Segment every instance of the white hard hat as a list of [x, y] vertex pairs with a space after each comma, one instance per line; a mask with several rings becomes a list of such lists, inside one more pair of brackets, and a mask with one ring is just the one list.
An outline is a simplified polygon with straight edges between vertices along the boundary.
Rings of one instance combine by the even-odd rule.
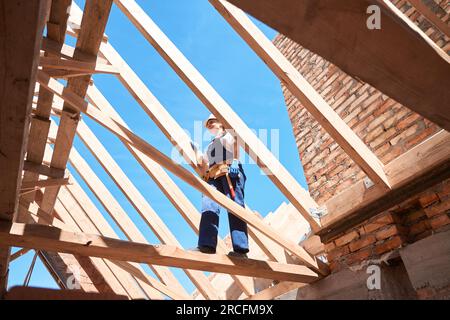
[[215, 115], [211, 113], [208, 117], [204, 122], [204, 125], [207, 129], [207, 126], [209, 122], [209, 121], [214, 120], [218, 121], [216, 120], [218, 119], [214, 116]]

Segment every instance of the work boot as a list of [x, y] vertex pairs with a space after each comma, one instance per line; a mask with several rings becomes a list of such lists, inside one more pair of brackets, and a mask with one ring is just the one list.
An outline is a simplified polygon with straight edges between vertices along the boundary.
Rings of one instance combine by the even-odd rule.
[[228, 256], [233, 257], [244, 258], [248, 258], [247, 253], [232, 251], [231, 250], [228, 254]]
[[195, 252], [199, 252], [207, 254], [214, 254], [216, 253], [216, 249], [215, 248], [203, 246], [204, 247], [197, 247], [192, 249], [186, 250], [188, 251]]

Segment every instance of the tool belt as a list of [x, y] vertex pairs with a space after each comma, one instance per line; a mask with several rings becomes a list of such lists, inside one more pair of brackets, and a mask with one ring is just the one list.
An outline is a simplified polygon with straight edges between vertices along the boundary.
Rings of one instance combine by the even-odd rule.
[[204, 180], [207, 181], [210, 179], [216, 179], [225, 175], [228, 174], [229, 170], [229, 164], [227, 163], [218, 163], [209, 168], [204, 177]]

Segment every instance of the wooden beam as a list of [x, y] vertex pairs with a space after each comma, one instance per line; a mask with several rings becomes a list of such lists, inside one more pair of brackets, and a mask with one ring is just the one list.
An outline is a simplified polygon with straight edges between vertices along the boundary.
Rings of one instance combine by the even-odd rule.
[[[182, 191], [160, 165], [134, 147], [124, 143], [131, 153], [141, 165], [144, 169], [152, 178], [161, 190], [178, 211], [198, 236], [201, 215], [196, 208], [184, 194]], [[88, 91], [88, 99], [99, 109], [104, 113], [108, 114], [122, 125], [128, 129], [127, 125], [113, 107], [93, 84]], [[247, 296], [254, 294], [254, 290], [253, 279], [239, 276], [233, 276], [234, 280], [238, 283]], [[218, 248], [220, 253], [226, 253], [226, 244], [220, 239], [218, 239]], [[101, 149], [95, 148], [97, 152]]]
[[244, 148], [255, 161], [268, 175], [271, 180], [308, 221], [314, 231], [319, 229], [319, 222], [310, 214], [310, 210], [318, 206], [306, 190], [301, 186], [268, 149], [233, 110], [228, 104], [214, 89], [189, 61], [166, 36], [134, 0], [114, 0], [115, 3], [154, 47], [211, 112], [224, 124], [226, 128], [233, 131]]
[[[82, 141], [83, 141], [124, 194], [135, 208], [142, 218], [162, 243], [180, 247], [181, 245], [165, 223], [153, 209], [143, 195], [139, 191], [128, 177], [101, 144], [95, 135], [83, 121], [81, 121], [78, 128], [77, 132]], [[209, 282], [207, 278], [203, 273], [186, 269], [185, 272], [191, 280], [197, 286], [204, 296], [210, 299], [219, 299], [219, 295]], [[81, 163], [81, 157], [78, 157], [78, 163]]]
[[59, 179], [49, 178], [51, 179], [39, 180], [35, 182], [26, 182], [22, 183], [21, 187], [22, 191], [26, 190], [27, 189], [44, 188], [48, 187], [57, 186], [67, 185], [69, 183], [69, 179], [67, 178], [57, 178]]
[[304, 284], [296, 282], [282, 282], [275, 285], [260, 291], [254, 295], [247, 298], [246, 300], [272, 300], [281, 295], [293, 290], [297, 289], [301, 287], [306, 286], [306, 284]]
[[97, 109], [82, 99], [72, 91], [66, 89], [59, 83], [41, 71], [38, 73], [38, 80], [41, 85], [44, 86], [62, 98], [73, 107], [78, 109], [103, 126], [122, 140], [135, 147], [155, 161], [204, 194], [217, 202], [254, 227], [298, 257], [304, 264], [325, 275], [328, 274], [328, 268], [320, 261], [311, 256], [302, 248], [279, 235], [251, 211], [242, 207], [214, 188], [213, 188], [200, 178], [178, 164], [116, 121], [110, 117], [106, 116]]
[[322, 97], [287, 59], [258, 28], [243, 11], [226, 1], [222, 0], [208, 0], [234, 29], [259, 56], [275, 74], [286, 86], [289, 90], [313, 116], [318, 122], [342, 148], [361, 168], [369, 177], [374, 183], [387, 190], [390, 188], [389, 182], [386, 176], [383, 165], [377, 157], [328, 104]]
[[[50, 177], [48, 178], [57, 179], [62, 179], [65, 175], [66, 171], [63, 169], [58, 169], [47, 166], [48, 165], [37, 164], [33, 162], [29, 161], [25, 161], [23, 166], [23, 170], [30, 172], [32, 172], [38, 175], [44, 175]], [[25, 183], [33, 183], [29, 181], [30, 182], [22, 182]]]
[[[88, 0], [85, 4], [84, 13], [74, 55], [73, 59], [78, 59], [78, 51], [92, 55], [97, 55], [112, 5], [112, 0], [107, 0], [103, 1], [97, 0]], [[79, 119], [79, 115], [78, 111], [68, 104], [64, 104], [61, 118], [51, 162], [52, 167], [60, 169], [65, 169]], [[67, 88], [79, 96], [84, 98], [92, 76], [81, 76], [83, 77], [70, 78], [67, 84]], [[50, 213], [58, 195], [59, 188], [52, 188], [45, 191], [42, 201], [42, 208]]]
[[[449, 57], [416, 27], [411, 22], [395, 13], [385, 5], [391, 4], [388, 0], [337, 1], [333, 0], [305, 0], [300, 3], [295, 0], [281, 0], [277, 1], [265, 0], [229, 0], [234, 4], [261, 21], [305, 47], [336, 65], [348, 74], [364, 81], [416, 112], [446, 129], [450, 131], [450, 116], [446, 108], [450, 103], [450, 68]], [[369, 6], [378, 4], [380, 11], [381, 30], [368, 29], [366, 23], [370, 15], [367, 11]]]
[[[118, 226], [124, 233], [130, 241], [144, 243], [148, 243], [145, 237], [140, 231], [133, 222], [129, 216], [110, 192], [87, 163], [78, 153], [73, 147], [69, 160], [74, 168], [78, 172], [92, 192], [96, 195], [100, 202], [111, 216]], [[148, 265], [161, 280], [167, 283], [171, 287], [174, 294], [169, 296], [173, 298], [178, 297], [188, 297], [187, 293], [170, 271], [166, 267]], [[96, 225], [102, 235], [114, 238], [119, 238], [112, 229], [93, 206], [89, 208], [85, 208], [85, 212], [91, 219], [91, 221], [97, 221]], [[85, 198], [83, 191], [76, 182], [74, 187], [69, 189], [74, 198], [78, 199], [82, 196]], [[84, 206], [87, 206], [88, 202], [86, 198]]]
[[106, 64], [101, 64], [93, 62], [87, 62], [71, 59], [65, 59], [49, 57], [41, 57], [39, 61], [39, 65], [48, 69], [59, 69], [69, 71], [73, 71], [88, 74], [95, 74], [99, 73], [110, 74], [118, 74], [118, 70], [114, 67], [110, 65]]
[[105, 293], [91, 293], [85, 292], [81, 290], [59, 290], [43, 288], [29, 287], [21, 287], [15, 286], [9, 290], [5, 296], [5, 300], [47, 300], [45, 301], [63, 300], [128, 300], [127, 296]]
[[[43, 0], [36, 1], [16, 0], [0, 0], [0, 15], [2, 19], [0, 26], [0, 146], [0, 218], [9, 221], [14, 221], [17, 215], [19, 192], [25, 153], [27, 144], [27, 132], [29, 128], [32, 101], [40, 47], [47, 9], [47, 1]], [[0, 248], [0, 299], [6, 290], [8, 278], [8, 268], [10, 253], [10, 248]]]
[[[76, 225], [70, 224], [71, 230], [67, 230], [69, 231], [90, 233], [98, 235], [102, 235], [101, 234], [97, 226], [93, 223], [83, 207], [81, 203], [85, 204], [86, 199], [90, 199], [86, 195], [81, 192], [77, 194], [78, 199], [74, 198], [73, 194], [69, 192], [68, 187], [62, 187], [58, 196], [58, 198], [65, 209], [64, 214], [66, 218], [76, 223]], [[133, 275], [124, 270], [109, 260], [104, 260], [104, 262], [111, 270], [130, 296], [134, 299], [143, 299], [147, 298], [154, 299], [162, 299], [162, 295], [154, 288], [149, 286], [141, 286], [140, 280], [134, 279]], [[105, 277], [106, 280], [109, 280], [109, 277]], [[93, 203], [91, 207], [95, 207]]]
[[447, 37], [450, 38], [450, 28], [448, 24], [448, 22], [445, 22], [439, 17], [426, 5], [421, 1], [423, 0], [408, 0], [409, 3], [412, 4], [415, 9], [421, 14], [432, 24], [441, 32]]
[[184, 130], [150, 91], [144, 83], [130, 67], [115, 49], [109, 44], [103, 44], [99, 51], [104, 54], [108, 61], [119, 70], [118, 78], [138, 103], [154, 122], [162, 132], [177, 149], [189, 165], [198, 173], [202, 172], [198, 167], [197, 159], [191, 144], [191, 139]]
[[[41, 259], [48, 265], [49, 270], [61, 283], [64, 288], [69, 288], [67, 284], [72, 284], [77, 283], [83, 291], [89, 292], [112, 293], [125, 295], [131, 298], [138, 297], [135, 293], [126, 290], [127, 283], [124, 281], [123, 276], [112, 270], [110, 268], [103, 259], [77, 255], [73, 255], [51, 251], [40, 251]], [[42, 215], [41, 211], [38, 217], [29, 216], [38, 224], [51, 225], [63, 230], [70, 231], [77, 230], [77, 225], [61, 202], [57, 199], [52, 215]], [[39, 205], [43, 194], [40, 190], [35, 194]]]
[[26, 224], [0, 222], [0, 239], [5, 245], [16, 246], [41, 250], [72, 253], [87, 256], [118, 260], [162, 265], [225, 273], [296, 282], [309, 283], [318, 279], [318, 275], [304, 266], [292, 265], [286, 265], [272, 262], [249, 259], [235, 258], [220, 254], [210, 255], [194, 252], [185, 251], [177, 247], [165, 245], [150, 245], [130, 242], [82, 233], [70, 232], [53, 227], [36, 224], [32, 225]]
[[[169, 140], [177, 149], [188, 163], [198, 174], [202, 173], [198, 167], [196, 156], [191, 144], [191, 140], [189, 136], [151, 92], [145, 84], [131, 68], [110, 43], [101, 45], [100, 53], [106, 58], [108, 62], [115, 66], [120, 72], [118, 78], [143, 109], [155, 123]], [[71, 20], [78, 24], [82, 17], [82, 13], [79, 7], [75, 3], [71, 8]]]
[[11, 262], [15, 260], [29, 252], [32, 249], [25, 248], [21, 248], [21, 249], [17, 251], [13, 254], [11, 254], [10, 258], [10, 262]]
[[387, 174], [392, 184], [392, 191], [384, 193], [375, 188], [366, 188], [362, 180], [332, 198], [325, 203], [329, 214], [322, 218], [323, 229], [319, 233], [323, 242], [327, 242], [341, 232], [407, 199], [425, 190], [433, 185], [450, 177], [450, 133], [442, 130], [397, 158], [386, 165]]
[[[27, 149], [26, 160], [35, 165], [40, 165], [42, 161], [46, 144], [47, 137], [49, 133], [50, 121], [50, 113], [54, 94], [44, 88], [39, 88], [37, 103], [31, 122], [29, 134], [29, 143]], [[55, 51], [59, 53], [61, 47], [65, 40], [65, 30], [67, 25], [68, 15], [68, 10], [73, 0], [61, 0], [59, 1], [51, 1], [51, 6], [47, 23], [47, 38], [51, 40], [54, 44]], [[25, 216], [28, 212], [28, 205], [34, 201], [35, 196], [35, 192], [31, 192], [24, 195], [22, 199], [25, 203], [20, 212], [20, 216]], [[24, 173], [22, 181], [26, 183], [30, 183], [38, 180], [40, 175], [36, 172], [28, 171]], [[52, 53], [45, 52], [45, 56], [52, 56]]]
[[[118, 266], [134, 276], [140, 283], [147, 295], [152, 299], [155, 297], [154, 289], [155, 289], [173, 299], [184, 299], [189, 298], [189, 295], [184, 291], [177, 291], [177, 284], [178, 282], [167, 267], [148, 265], [156, 274], [162, 274], [160, 273], [171, 275], [170, 279], [174, 279], [174, 281], [169, 282], [169, 285], [165, 285], [158, 281], [157, 281], [150, 277], [144, 277], [145, 272], [140, 265], [130, 266], [124, 262]], [[119, 239], [119, 237], [112, 228], [88, 196], [75, 179], [72, 179], [73, 184], [66, 188], [72, 199], [76, 201], [85, 213], [94, 227], [98, 230], [98, 234], [109, 237]], [[111, 261], [117, 265], [118, 265], [116, 261]], [[159, 293], [156, 296], [159, 300]], [[163, 277], [164, 280], [169, 277]], [[154, 287], [149, 289], [148, 286]], [[135, 270], [131, 272], [128, 270]]]
[[[76, 48], [66, 44], [61, 45], [58, 43], [48, 38], [43, 38], [42, 44], [42, 48], [46, 53], [50, 53], [52, 56], [57, 57], [63, 59], [74, 59]], [[88, 63], [103, 64], [108, 64], [108, 61], [96, 55], [77, 50], [77, 54], [76, 55], [78, 60]]]

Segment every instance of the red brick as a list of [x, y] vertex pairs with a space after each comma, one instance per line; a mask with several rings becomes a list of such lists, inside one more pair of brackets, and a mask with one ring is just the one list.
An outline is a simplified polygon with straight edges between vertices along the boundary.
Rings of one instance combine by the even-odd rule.
[[448, 210], [450, 210], [450, 199], [444, 202], [438, 203], [432, 206], [430, 206], [424, 209], [425, 212], [428, 217], [430, 217], [430, 218], [440, 214], [444, 213]]
[[376, 245], [374, 249], [375, 253], [379, 255], [392, 250], [401, 247], [404, 242], [404, 241], [402, 237], [397, 235], [389, 239], [384, 241], [377, 245]]
[[381, 216], [377, 217], [371, 222], [363, 226], [366, 232], [366, 233], [370, 233], [381, 228], [382, 227], [386, 225], [395, 223], [396, 222], [393, 214], [392, 213], [388, 213]]
[[342, 247], [337, 247], [329, 252], [328, 251], [327, 257], [328, 261], [332, 261], [344, 255], [349, 254], [349, 248], [347, 245]]
[[450, 195], [450, 178], [442, 183], [442, 188], [437, 193], [439, 197], [441, 200], [442, 201]]
[[398, 122], [396, 126], [399, 130], [403, 130], [409, 126], [413, 123], [420, 119], [422, 119], [421, 116], [415, 113], [413, 113], [411, 114], [402, 120]]
[[437, 216], [430, 220], [430, 224], [433, 229], [437, 229], [446, 225], [450, 224], [450, 218], [448, 214], [444, 214]]
[[375, 236], [377, 240], [383, 240], [392, 237], [392, 236], [401, 234], [405, 233], [405, 231], [403, 227], [398, 226], [394, 224], [392, 224], [376, 232]]
[[350, 232], [341, 237], [334, 240], [334, 241], [337, 247], [338, 245], [339, 247], [347, 244], [353, 240], [359, 237], [359, 234], [354, 230]]
[[433, 127], [432, 127], [424, 130], [417, 135], [409, 138], [405, 145], [407, 149], [409, 149], [421, 142], [425, 140], [426, 138], [430, 136], [437, 131], [437, 128]]
[[419, 201], [422, 207], [424, 207], [424, 208], [439, 200], [439, 198], [437, 194], [433, 192], [430, 192], [423, 195], [419, 198]]
[[357, 240], [350, 242], [349, 247], [351, 252], [354, 252], [362, 248], [366, 247], [375, 242], [376, 242], [376, 239], [374, 235], [369, 235]]
[[363, 249], [356, 252], [347, 256], [345, 259], [346, 264], [348, 265], [352, 265], [361, 261], [366, 260], [372, 255], [372, 247], [368, 247], [368, 248]]

